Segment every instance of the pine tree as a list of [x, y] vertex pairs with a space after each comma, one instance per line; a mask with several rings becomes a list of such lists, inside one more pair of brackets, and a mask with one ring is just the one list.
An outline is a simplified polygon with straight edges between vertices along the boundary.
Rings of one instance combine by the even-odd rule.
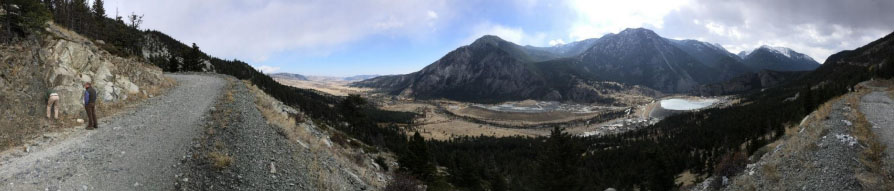
[[193, 42], [190, 50], [184, 58], [184, 62], [183, 63], [185, 72], [186, 71], [197, 71], [201, 70], [202, 66], [201, 65], [201, 59], [200, 57], [201, 53], [199, 47], [194, 43]]
[[433, 181], [435, 177], [435, 167], [431, 160], [431, 156], [428, 150], [428, 148], [424, 139], [417, 131], [410, 139], [407, 145], [407, 153], [399, 156], [399, 162], [402, 170], [406, 171], [419, 178], [426, 181]]
[[538, 169], [540, 180], [539, 184], [540, 190], [579, 190], [577, 178], [579, 166], [581, 159], [582, 149], [573, 139], [568, 133], [563, 132], [562, 128], [554, 127], [539, 153]]
[[104, 8], [104, 4], [103, 0], [94, 0], [92, 7], [92, 10], [95, 17], [99, 18], [103, 18], [106, 16], [106, 12]]
[[170, 72], [178, 72], [181, 64], [176, 58], [175, 56], [170, 56], [168, 60], [167, 66], [166, 70]]
[[803, 97], [803, 108], [805, 112], [805, 114], [808, 114], [813, 111], [814, 107], [813, 101], [813, 97], [811, 89], [811, 85], [808, 84], [805, 88], [801, 93]]
[[0, 2], [0, 6], [9, 13], [6, 14], [0, 17], [0, 21], [11, 27], [6, 29], [6, 33], [12, 34], [14, 29], [20, 34], [30, 34], [39, 31], [45, 27], [45, 23], [52, 18], [52, 15], [44, 4], [39, 1], [29, 0], [5, 0]]

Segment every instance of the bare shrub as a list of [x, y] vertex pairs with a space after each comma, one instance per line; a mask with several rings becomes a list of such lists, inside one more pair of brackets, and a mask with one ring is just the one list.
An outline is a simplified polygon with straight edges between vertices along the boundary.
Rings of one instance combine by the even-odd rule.
[[779, 176], [778, 169], [777, 165], [774, 163], [768, 163], [764, 165], [763, 164], [762, 168], [765, 177], [769, 180], [774, 183], [778, 183], [780, 181], [781, 177]]
[[392, 180], [387, 184], [384, 190], [387, 191], [420, 191], [424, 190], [423, 187], [422, 182], [416, 179], [411, 176], [401, 173], [395, 173]]
[[725, 176], [729, 177], [735, 175], [744, 170], [748, 161], [746, 152], [736, 151], [738, 152], [728, 153], [721, 157], [720, 161], [715, 165], [715, 170], [714, 174], [718, 176]]
[[212, 166], [217, 169], [224, 169], [228, 167], [232, 164], [233, 160], [232, 157], [229, 156], [220, 152], [215, 151], [210, 153], [209, 153], [208, 157], [210, 158], [212, 162]]
[[347, 146], [348, 144], [348, 137], [344, 134], [340, 132], [334, 132], [330, 138], [331, 141], [336, 143], [339, 145], [343, 146]]

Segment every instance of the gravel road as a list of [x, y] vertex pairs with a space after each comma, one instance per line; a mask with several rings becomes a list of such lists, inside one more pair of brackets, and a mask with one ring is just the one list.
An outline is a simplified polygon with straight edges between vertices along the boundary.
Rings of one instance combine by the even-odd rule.
[[69, 138], [43, 148], [36, 148], [25, 155], [0, 160], [0, 190], [174, 190], [175, 174], [180, 172], [180, 162], [187, 154], [193, 139], [201, 135], [201, 125], [205, 123], [203, 118], [227, 82], [219, 77], [204, 75], [168, 75], [178, 81], [179, 85], [171, 89], [167, 94], [146, 100], [135, 108], [117, 115], [100, 120], [99, 129], [92, 131], [81, 130], [82, 135]]
[[[335, 159], [337, 156], [318, 150], [311, 150], [289, 140], [278, 126], [268, 122], [256, 105], [257, 98], [244, 84], [234, 79], [232, 85], [225, 89], [225, 95], [232, 95], [232, 99], [224, 98], [218, 99], [208, 117], [216, 120], [209, 120], [205, 137], [197, 141], [192, 151], [195, 157], [186, 157], [183, 161], [182, 173], [177, 174], [177, 190], [340, 190], [351, 191], [376, 189], [361, 180], [349, 167]], [[207, 155], [212, 152], [222, 153], [232, 159], [232, 163], [222, 168], [213, 166], [214, 160]], [[316, 126], [304, 126], [308, 129], [316, 129]]]
[[[182, 173], [177, 174], [177, 190], [343, 190], [347, 191], [364, 190], [376, 190], [376, 188], [363, 181], [358, 175], [371, 176], [379, 176], [375, 174], [362, 174], [352, 170], [344, 160], [338, 160], [339, 156], [323, 150], [313, 150], [314, 147], [303, 147], [298, 143], [289, 141], [280, 127], [267, 121], [256, 105], [258, 99], [244, 83], [232, 78], [233, 83], [224, 90], [224, 97], [217, 100], [209, 114], [209, 118], [204, 137], [198, 140], [191, 151], [195, 157], [186, 157], [183, 161]], [[215, 152], [221, 153], [232, 159], [232, 163], [222, 168], [215, 165], [215, 159], [208, 154]], [[311, 122], [305, 121], [300, 124], [302, 128], [309, 129], [316, 138], [327, 138]], [[316, 149], [332, 149], [334, 148], [322, 146]]]
[[196, 144], [206, 144], [204, 148], [212, 148], [231, 157], [234, 162], [223, 169], [216, 169], [211, 166], [212, 159], [206, 158], [207, 152], [197, 148], [190, 152], [197, 153], [197, 158], [187, 157], [181, 170], [183, 175], [178, 175], [178, 190], [214, 190], [218, 189], [227, 190], [297, 190], [306, 186], [308, 181], [305, 176], [307, 169], [303, 169], [299, 172], [296, 149], [269, 124], [255, 106], [255, 99], [242, 83], [234, 80], [233, 84], [226, 91], [232, 91], [233, 100], [219, 99], [211, 113], [223, 121], [210, 121], [210, 127], [214, 129], [214, 133], [205, 138], [207, 142], [200, 141]]
[[884, 143], [887, 147], [885, 151], [887, 154], [887, 158], [883, 160], [889, 168], [887, 169], [894, 169], [894, 102], [889, 95], [881, 88], [869, 87], [875, 90], [874, 91], [862, 97], [860, 104], [860, 110], [865, 116], [872, 126], [872, 130], [877, 136], [880, 142]]

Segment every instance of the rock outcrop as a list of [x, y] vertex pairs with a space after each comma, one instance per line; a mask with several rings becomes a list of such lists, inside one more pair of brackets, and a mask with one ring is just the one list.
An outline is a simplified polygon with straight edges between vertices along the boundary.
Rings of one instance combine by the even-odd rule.
[[36, 60], [48, 65], [49, 69], [44, 79], [47, 83], [48, 87], [57, 90], [61, 95], [63, 113], [75, 113], [81, 110], [82, 95], [83, 89], [81, 85], [85, 82], [91, 82], [99, 95], [102, 102], [115, 102], [127, 99], [129, 95], [133, 95], [143, 93], [141, 87], [161, 85], [165, 80], [160, 69], [135, 59], [118, 57], [98, 48], [90, 40], [59, 27], [50, 26], [48, 31], [57, 38], [48, 41], [41, 47]]
[[[99, 95], [100, 105], [111, 105], [137, 97], [150, 97], [173, 82], [164, 77], [161, 69], [134, 58], [122, 58], [113, 55], [95, 45], [93, 41], [68, 30], [50, 23], [42, 33], [9, 44], [0, 44], [0, 98], [0, 116], [0, 126], [7, 127], [16, 126], [20, 128], [39, 126], [41, 118], [45, 117], [45, 109], [48, 90], [53, 89], [60, 95], [60, 117], [67, 119], [78, 118], [83, 112], [83, 82], [91, 82]], [[11, 137], [0, 137], [0, 140], [6, 140]]]

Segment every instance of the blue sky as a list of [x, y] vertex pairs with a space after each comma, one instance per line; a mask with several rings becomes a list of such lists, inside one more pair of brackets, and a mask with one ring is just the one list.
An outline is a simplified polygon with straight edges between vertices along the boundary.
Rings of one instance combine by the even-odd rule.
[[888, 34], [894, 30], [894, 13], [887, 11], [894, 7], [894, 1], [862, 1], [808, 0], [775, 1], [767, 0], [741, 1], [664, 0], [660, 1], [632, 0], [618, 1], [588, 0], [476, 0], [460, 1], [438, 0], [313, 0], [305, 1], [283, 0], [194, 0], [107, 0], [105, 7], [112, 18], [116, 11], [121, 15], [133, 13], [145, 15], [142, 28], [162, 31], [185, 43], [197, 43], [201, 49], [216, 57], [243, 60], [266, 72], [286, 72], [310, 75], [345, 76], [364, 74], [400, 74], [414, 72], [433, 62], [450, 51], [488, 33], [522, 45], [547, 46], [615, 33], [629, 27], [651, 28], [664, 37], [678, 39], [695, 39], [720, 44], [733, 53], [753, 49], [761, 45], [784, 46], [809, 55], [822, 63], [830, 54], [846, 49], [852, 49]]

